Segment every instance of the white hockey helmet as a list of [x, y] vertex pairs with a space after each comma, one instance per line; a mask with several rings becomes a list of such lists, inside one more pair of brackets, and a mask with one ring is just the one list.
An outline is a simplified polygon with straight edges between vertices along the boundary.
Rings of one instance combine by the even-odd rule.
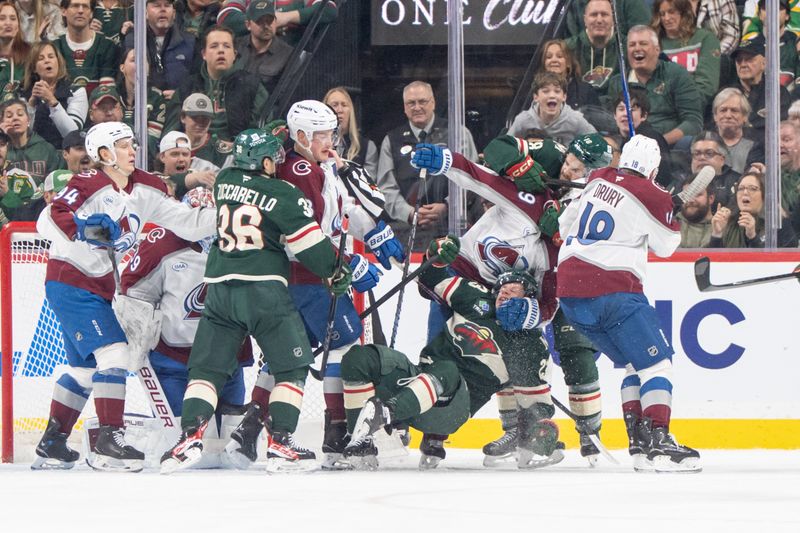
[[[121, 122], [106, 122], [95, 125], [86, 133], [85, 144], [87, 155], [95, 162], [110, 165], [116, 164], [116, 154], [114, 150], [114, 146], [117, 141], [129, 138], [135, 138], [132, 129], [127, 125]], [[102, 162], [98, 151], [102, 148], [106, 148], [112, 153], [113, 161]]]
[[661, 156], [660, 149], [656, 140], [642, 135], [636, 134], [623, 147], [618, 166], [619, 169], [627, 169], [636, 172], [649, 179], [653, 179], [657, 175], [661, 160]]
[[333, 130], [335, 134], [338, 129], [338, 120], [337, 116], [329, 106], [321, 102], [314, 100], [303, 100], [292, 105], [287, 115], [287, 123], [291, 139], [298, 141], [298, 131], [304, 131], [309, 140], [314, 132]]

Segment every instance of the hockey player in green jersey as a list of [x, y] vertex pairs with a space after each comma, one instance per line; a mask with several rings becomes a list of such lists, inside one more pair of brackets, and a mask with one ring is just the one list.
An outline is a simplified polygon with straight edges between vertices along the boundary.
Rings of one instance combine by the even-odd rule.
[[237, 136], [234, 146], [234, 167], [223, 170], [218, 176], [214, 186], [218, 225], [216, 242], [212, 245], [204, 276], [208, 287], [203, 315], [199, 324], [189, 361], [189, 382], [184, 396], [181, 437], [176, 445], [162, 456], [161, 473], [169, 473], [197, 462], [202, 452], [202, 436], [215, 409], [219, 392], [237, 367], [236, 354], [247, 335], [254, 336], [276, 381], [270, 400], [268, 460], [275, 468], [299, 466], [304, 458], [294, 443], [292, 435], [296, 428], [302, 402], [304, 386], [313, 354], [302, 323], [288, 293], [289, 252], [318, 276], [327, 280], [333, 294], [341, 294], [349, 288], [351, 273], [345, 262], [338, 269], [335, 248], [316, 223], [308, 200], [292, 185], [274, 178], [275, 168], [282, 160], [283, 151], [278, 138], [259, 130], [246, 130]]
[[[422, 455], [420, 469], [434, 468], [446, 455], [441, 442], [477, 412], [494, 394], [507, 386], [514, 374], [514, 388], [524, 391], [532, 406], [519, 410], [519, 468], [537, 468], [558, 462], [564, 457], [558, 446], [558, 428], [550, 419], [554, 413], [553, 404], [536, 402], [537, 395], [549, 392], [549, 386], [544, 380], [548, 356], [546, 345], [535, 328], [539, 321], [539, 306], [535, 298], [536, 282], [524, 270], [511, 270], [499, 276], [492, 293], [479, 284], [449, 273], [447, 267], [458, 255], [460, 244], [457, 238], [450, 236], [432, 241], [427, 256], [438, 255], [439, 260], [421, 274], [420, 282], [454, 311], [444, 330], [422, 349], [419, 365], [414, 365], [404, 354], [384, 346], [374, 345], [354, 346], [344, 355], [342, 373], [348, 429], [352, 436], [344, 454], [356, 468], [373, 469], [377, 467], [377, 450], [372, 438], [375, 432], [396, 423], [405, 423], [425, 433], [420, 449]], [[523, 313], [507, 312], [514, 300], [525, 300], [527, 312]], [[521, 351], [514, 345], [519, 342], [531, 343], [523, 361], [517, 358]], [[508, 371], [515, 364], [515, 372]]]

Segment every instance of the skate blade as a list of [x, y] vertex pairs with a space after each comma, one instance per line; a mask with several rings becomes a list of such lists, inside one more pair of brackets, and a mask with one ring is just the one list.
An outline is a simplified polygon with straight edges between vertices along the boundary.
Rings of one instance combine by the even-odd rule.
[[600, 454], [602, 454], [604, 458], [613, 464], [619, 465], [619, 462], [612, 456], [608, 450], [602, 443], [599, 438], [597, 434], [589, 434], [588, 437]]
[[674, 462], [667, 456], [658, 456], [653, 459], [652, 463], [656, 473], [698, 473], [702, 471], [702, 466], [700, 465], [699, 458], [688, 457], [679, 463]]
[[160, 470], [160, 474], [167, 475], [179, 470], [184, 470], [199, 462], [202, 456], [202, 447], [191, 447], [183, 452], [184, 460], [181, 460], [176, 457], [172, 456], [161, 462]]
[[355, 424], [355, 427], [351, 436], [350, 442], [359, 442], [367, 438], [370, 434], [370, 425], [367, 421], [368, 418], [371, 419], [375, 417], [375, 407], [373, 403], [367, 402], [361, 410]]
[[347, 459], [356, 471], [377, 471], [379, 466], [378, 458], [374, 455], [368, 455], [364, 456], [352, 456]]
[[339, 453], [326, 453], [320, 468], [326, 471], [354, 470], [354, 467], [348, 459], [344, 458], [343, 454]]
[[564, 458], [563, 450], [557, 449], [551, 454], [549, 456], [539, 455], [527, 450], [521, 449], [519, 452], [518, 468], [528, 470], [543, 468], [549, 466], [560, 463]]
[[312, 472], [319, 469], [319, 465], [315, 459], [295, 460], [290, 460], [280, 457], [269, 457], [267, 461], [266, 472], [270, 474], [291, 473], [303, 473]]
[[637, 454], [632, 456], [633, 460], [633, 467], [636, 472], [643, 473], [650, 473], [655, 472], [655, 468], [652, 461], [649, 460], [646, 455], [642, 454]]
[[143, 460], [126, 460], [118, 459], [94, 453], [87, 457], [86, 462], [91, 468], [98, 471], [115, 472], [127, 472], [135, 473], [143, 471]]
[[240, 444], [234, 440], [230, 440], [224, 449], [224, 456], [226, 459], [226, 463], [232, 467], [239, 470], [247, 470], [255, 462], [242, 453]]
[[37, 456], [35, 460], [31, 465], [31, 470], [67, 470], [71, 469], [75, 466], [75, 462], [67, 462], [54, 458], [45, 458]]
[[432, 470], [437, 468], [442, 459], [436, 456], [432, 456], [422, 455], [420, 459], [419, 466], [419, 470]]
[[518, 458], [516, 452], [511, 452], [498, 456], [484, 455], [483, 466], [489, 468], [499, 468], [510, 465], [516, 465]]
[[599, 458], [599, 454], [590, 454], [592, 455], [588, 455], [584, 456], [590, 468], [596, 468]]

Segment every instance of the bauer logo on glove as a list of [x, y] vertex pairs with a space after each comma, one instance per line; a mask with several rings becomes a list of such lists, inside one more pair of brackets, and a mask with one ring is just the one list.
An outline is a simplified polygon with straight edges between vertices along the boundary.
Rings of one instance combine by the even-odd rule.
[[405, 260], [405, 255], [402, 245], [395, 236], [391, 227], [386, 224], [383, 220], [380, 220], [374, 229], [366, 233], [364, 237], [365, 241], [381, 264], [387, 270], [391, 269], [390, 259], [393, 258], [401, 263]]

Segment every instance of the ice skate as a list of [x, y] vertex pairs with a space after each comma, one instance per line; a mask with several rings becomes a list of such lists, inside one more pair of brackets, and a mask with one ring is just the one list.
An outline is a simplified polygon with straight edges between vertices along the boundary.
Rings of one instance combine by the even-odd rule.
[[231, 434], [230, 440], [225, 447], [225, 452], [231, 463], [236, 468], [242, 470], [248, 469], [257, 459], [257, 448], [258, 438], [264, 428], [263, 415], [263, 410], [259, 404], [251, 403], [248, 407], [243, 419], [236, 429]]
[[347, 425], [345, 420], [332, 422], [329, 412], [325, 411], [324, 432], [322, 450], [324, 456], [321, 468], [324, 470], [348, 470], [353, 468], [344, 456], [343, 453], [350, 439], [347, 433]]
[[446, 455], [446, 451], [444, 448], [444, 438], [439, 435], [431, 435], [425, 434], [420, 445], [421, 459], [420, 457], [419, 470], [428, 470], [435, 469], [441, 461], [445, 459]]
[[686, 446], [678, 444], [665, 426], [652, 429], [652, 443], [647, 458], [652, 464], [654, 470], [658, 473], [697, 473], [702, 471], [699, 452]]
[[140, 472], [143, 468], [144, 454], [130, 445], [126, 444], [124, 438], [125, 432], [124, 428], [112, 426], [100, 426], [94, 452], [87, 460], [87, 464], [95, 470], [110, 471]]
[[595, 467], [597, 463], [600, 452], [590, 438], [589, 434], [583, 433], [579, 433], [580, 451], [581, 456], [586, 458], [591, 468]]
[[[375, 396], [365, 402], [364, 406], [358, 416], [351, 439], [355, 442], [360, 442], [366, 437], [372, 435], [379, 429], [392, 423], [392, 415], [390, 407]], [[391, 428], [387, 428], [387, 432], [391, 434]]]
[[378, 450], [375, 444], [372, 436], [368, 436], [357, 442], [351, 440], [344, 449], [343, 455], [348, 464], [355, 470], [359, 470], [374, 471], [378, 469]]
[[61, 427], [57, 419], [51, 417], [43, 435], [35, 450], [36, 458], [30, 468], [34, 470], [65, 470], [73, 468], [80, 455], [77, 451], [73, 450], [67, 446], [67, 441], [68, 435], [60, 431]]
[[177, 470], [187, 468], [200, 460], [203, 448], [203, 435], [208, 425], [208, 420], [203, 420], [198, 418], [197, 423], [183, 430], [177, 443], [174, 447], [163, 454], [161, 458], [160, 474], [170, 474]]
[[629, 441], [629, 453], [633, 460], [633, 466], [635, 471], [640, 472], [651, 472], [655, 470], [652, 463], [647, 456], [650, 449], [651, 438], [651, 420], [647, 418], [641, 418], [633, 413], [627, 412], [623, 414]]
[[519, 455], [518, 468], [523, 469], [534, 469], [546, 467], [561, 462], [564, 458], [563, 448], [558, 440], [558, 427], [549, 419], [542, 419], [532, 424], [529, 431], [521, 428], [517, 450]]
[[517, 460], [518, 428], [514, 426], [505, 431], [503, 435], [497, 439], [487, 444], [483, 447], [484, 458], [483, 465], [490, 468], [499, 466], [510, 463], [515, 463]]
[[313, 470], [317, 468], [316, 456], [314, 452], [299, 445], [295, 442], [293, 434], [285, 431], [275, 431], [270, 433], [268, 441], [267, 458], [267, 471], [270, 473], [293, 472], [304, 472]]

